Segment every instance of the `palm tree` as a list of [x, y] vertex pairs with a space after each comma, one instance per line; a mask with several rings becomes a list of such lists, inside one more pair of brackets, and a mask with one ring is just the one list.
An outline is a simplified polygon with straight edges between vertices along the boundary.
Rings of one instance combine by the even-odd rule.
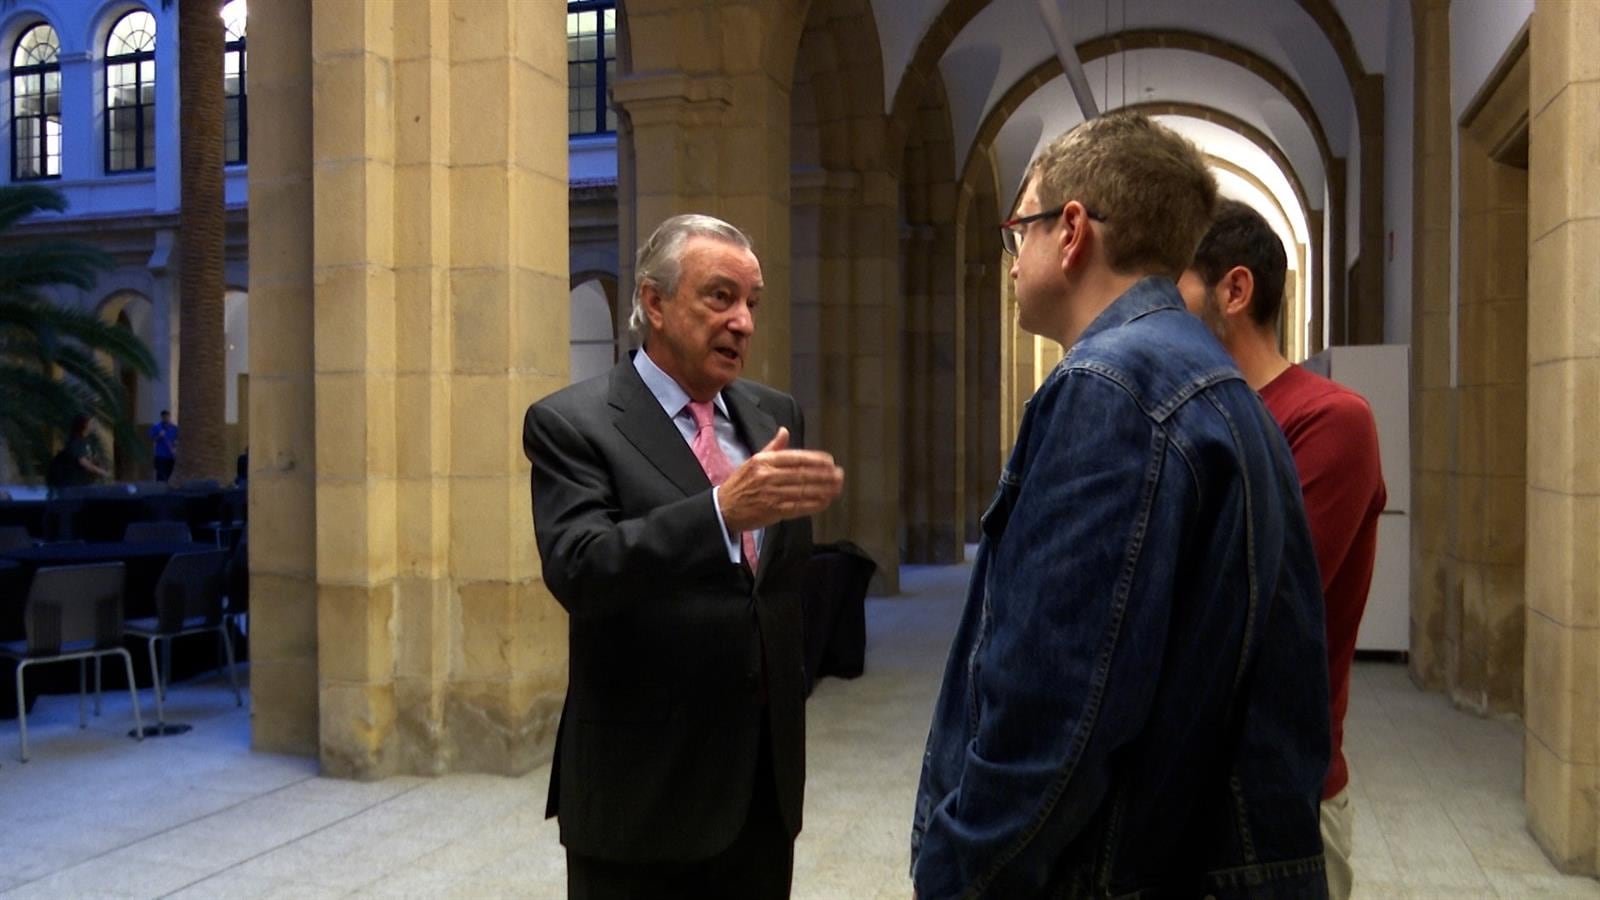
[[[155, 358], [135, 335], [83, 311], [56, 305], [40, 295], [40, 288], [65, 284], [84, 290], [92, 289], [100, 272], [112, 267], [112, 258], [98, 249], [75, 241], [51, 240], [0, 251], [0, 436], [18, 470], [27, 476], [38, 473], [49, 459], [57, 439], [73, 416], [81, 411], [109, 428], [126, 447], [143, 447], [133, 430], [124, 388], [102, 357], [152, 379], [158, 374]], [[58, 191], [38, 185], [0, 186], [0, 234], [31, 213], [64, 210], [67, 202]]]
[[177, 385], [183, 435], [175, 479], [214, 478], [226, 480], [234, 470], [226, 458], [225, 429], [226, 372], [224, 250], [224, 29], [220, 0], [179, 0], [179, 57], [181, 182], [178, 363]]

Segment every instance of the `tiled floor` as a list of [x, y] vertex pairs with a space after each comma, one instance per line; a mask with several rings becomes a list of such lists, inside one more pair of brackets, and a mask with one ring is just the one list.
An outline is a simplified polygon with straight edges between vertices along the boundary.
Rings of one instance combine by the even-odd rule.
[[[196, 726], [185, 736], [134, 743], [123, 736], [130, 723], [127, 696], [107, 696], [106, 714], [78, 732], [72, 698], [44, 697], [31, 721], [33, 762], [15, 762], [15, 725], [0, 723], [0, 897], [501, 897], [562, 898], [564, 867], [553, 824], [541, 819], [548, 767], [516, 779], [465, 775], [358, 783], [317, 778], [310, 759], [248, 753], [248, 714], [235, 708], [224, 680], [178, 685], [169, 704], [169, 717]], [[1349, 723], [1349, 753], [1355, 774], [1357, 896], [1365, 898], [1469, 898], [1600, 897], [1600, 882], [1556, 874], [1524, 830], [1520, 797], [1521, 739], [1517, 723], [1488, 721], [1455, 711], [1440, 697], [1413, 690], [1399, 666], [1363, 665], [1358, 667]], [[795, 896], [801, 900], [906, 899], [906, 837], [922, 741], [964, 585], [964, 567], [907, 570], [904, 596], [869, 603], [869, 674], [855, 681], [824, 680], [811, 701], [807, 823], [797, 846]]]

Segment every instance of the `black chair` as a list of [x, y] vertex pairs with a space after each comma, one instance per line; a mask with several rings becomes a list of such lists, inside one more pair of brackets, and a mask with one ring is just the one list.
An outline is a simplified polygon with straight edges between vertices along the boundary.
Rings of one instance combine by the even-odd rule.
[[[230, 679], [238, 705], [242, 706], [242, 696], [238, 684], [231, 641], [224, 618], [225, 570], [229, 553], [221, 549], [175, 554], [167, 564], [155, 589], [157, 617], [129, 620], [125, 625], [126, 634], [147, 639], [158, 718], [157, 731], [165, 731], [164, 706], [166, 683], [171, 674], [171, 642], [179, 637], [216, 631], [222, 637]], [[163, 667], [157, 664], [157, 645], [163, 642]]]
[[123, 540], [130, 543], [193, 543], [193, 536], [187, 523], [174, 521], [132, 522], [126, 527]]
[[218, 519], [207, 523], [204, 527], [212, 533], [217, 547], [229, 550], [238, 542], [246, 526], [247, 518], [247, 495], [243, 488], [229, 488], [220, 494]]
[[136, 734], [142, 738], [143, 729], [130, 654], [122, 645], [124, 572], [123, 563], [104, 563], [91, 565], [51, 567], [38, 570], [33, 577], [24, 612], [26, 640], [0, 643], [0, 656], [18, 660], [15, 678], [21, 761], [28, 762], [24, 676], [27, 666], [74, 659], [79, 660], [79, 726], [85, 727], [86, 660], [113, 654], [123, 656], [132, 702]]
[[139, 481], [132, 484], [135, 494], [142, 495], [165, 493], [169, 490], [169, 486], [166, 482], [158, 481]]
[[0, 526], [0, 553], [12, 550], [34, 546], [37, 542], [24, 526]]
[[242, 635], [248, 634], [249, 587], [248, 540], [247, 535], [242, 537], [230, 553], [224, 575], [226, 592], [225, 615], [231, 620]]

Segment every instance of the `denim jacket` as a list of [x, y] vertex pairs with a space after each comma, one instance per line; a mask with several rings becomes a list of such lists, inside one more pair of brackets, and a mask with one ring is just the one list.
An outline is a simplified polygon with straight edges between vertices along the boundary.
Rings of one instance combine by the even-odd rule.
[[996, 496], [982, 520], [983, 536], [928, 738], [912, 831], [912, 874], [921, 900], [955, 897], [1318, 898], [1327, 896], [1318, 818], [1320, 791], [1329, 758], [1328, 689], [1320, 581], [1290, 450], [1262, 403], [1200, 321], [1186, 312], [1172, 281], [1147, 277], [1098, 316], [1029, 402]]

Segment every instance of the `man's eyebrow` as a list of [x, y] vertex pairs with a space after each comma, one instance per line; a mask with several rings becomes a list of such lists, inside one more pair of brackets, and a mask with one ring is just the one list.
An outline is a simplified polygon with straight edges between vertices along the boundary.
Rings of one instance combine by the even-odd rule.
[[[730, 288], [736, 290], [740, 287], [740, 282], [731, 276], [716, 274], [709, 277], [703, 288], [707, 290], [718, 288]], [[752, 294], [760, 294], [764, 288], [764, 283], [755, 283], [750, 289]]]

